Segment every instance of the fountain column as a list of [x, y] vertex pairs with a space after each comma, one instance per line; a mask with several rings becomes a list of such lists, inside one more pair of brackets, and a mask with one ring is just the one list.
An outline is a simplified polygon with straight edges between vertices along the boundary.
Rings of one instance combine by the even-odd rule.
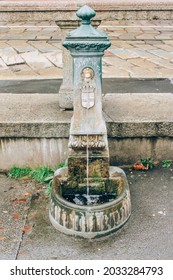
[[[62, 109], [73, 109], [73, 75], [72, 58], [67, 49], [63, 47], [62, 50], [63, 70], [63, 79], [59, 92], [59, 104]], [[57, 20], [56, 23], [60, 28], [61, 32], [62, 42], [62, 44], [64, 40], [68, 33], [76, 28], [80, 25], [80, 20], [69, 20], [65, 19], [63, 20]], [[101, 20], [94, 20], [92, 21], [92, 25], [96, 28], [101, 24]]]
[[69, 33], [64, 40], [63, 46], [69, 50], [73, 59], [74, 103], [74, 112], [71, 121], [69, 143], [68, 166], [57, 170], [54, 176], [50, 210], [50, 219], [54, 227], [65, 233], [86, 238], [96, 238], [102, 236], [107, 235], [123, 226], [130, 216], [131, 208], [129, 187], [124, 171], [117, 167], [109, 166], [109, 150], [108, 145], [106, 123], [103, 116], [102, 107], [102, 57], [106, 49], [110, 46], [110, 42], [107, 36], [104, 32], [97, 30], [91, 25], [91, 20], [95, 15], [95, 11], [86, 5], [78, 10], [77, 15], [82, 21], [80, 27]]
[[69, 176], [74, 178], [79, 175], [74, 173], [75, 167], [80, 165], [80, 172], [86, 173], [87, 159], [89, 162], [89, 177], [108, 177], [109, 161], [109, 155], [107, 139], [107, 133], [105, 121], [103, 117], [102, 108], [102, 57], [105, 49], [106, 49], [110, 46], [110, 42], [107, 36], [104, 32], [95, 29], [91, 24], [91, 18], [97, 14], [89, 6], [84, 6], [77, 12], [77, 16], [82, 19], [81, 26], [77, 29], [71, 32], [66, 38], [63, 44], [64, 47], [70, 50], [73, 61], [73, 63], [74, 97], [73, 95], [74, 113], [71, 122], [69, 145], [69, 156], [68, 161], [69, 165]]

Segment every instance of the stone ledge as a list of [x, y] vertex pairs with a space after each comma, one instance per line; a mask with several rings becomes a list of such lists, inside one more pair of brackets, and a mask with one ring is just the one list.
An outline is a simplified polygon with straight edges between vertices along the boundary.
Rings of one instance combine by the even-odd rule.
[[69, 3], [69, 0], [64, 0], [50, 1], [44, 0], [40, 1], [18, 0], [10, 1], [0, 1], [0, 11], [12, 11], [16, 10], [21, 11], [56, 11], [54, 10], [63, 11], [72, 10], [74, 11], [86, 4], [93, 8], [97, 11], [102, 11], [125, 10], [164, 10], [173, 9], [173, 0], [165, 0], [167, 1], [160, 0], [154, 1], [156, 0], [108, 0], [110, 1], [104, 0], [103, 1], [97, 0], [71, 0]]
[[[173, 137], [173, 116], [172, 112], [173, 104], [173, 93], [146, 93], [132, 94], [126, 93], [120, 94], [106, 94], [103, 99], [103, 105], [104, 115], [107, 123], [108, 135], [109, 138], [130, 138], [139, 137], [143, 138], [154, 137]], [[0, 138], [68, 138], [69, 134], [70, 122], [72, 115], [72, 111], [61, 111], [58, 104], [58, 94], [1, 94], [0, 115]]]
[[[58, 103], [58, 94], [1, 94], [0, 113], [0, 169], [9, 168], [14, 165], [21, 166], [29, 166], [33, 167], [41, 165], [57, 166], [59, 163], [63, 163], [67, 159], [70, 122], [72, 111], [60, 111]], [[173, 116], [172, 112], [173, 104], [173, 94], [169, 93], [131, 94], [117, 94], [106, 94], [103, 99], [104, 115], [106, 120], [108, 131], [108, 139], [111, 163], [112, 165], [123, 164], [131, 164], [140, 159], [149, 157], [153, 158], [156, 162], [167, 159], [173, 160]]]
[[89, 1], [85, 0], [67, 1], [68, 0], [60, 1], [49, 1], [45, 0], [41, 1], [26, 1], [19, 0], [15, 1], [0, 1], [0, 13], [1, 21], [13, 21], [42, 20], [46, 21], [55, 20], [64, 20], [65, 18], [73, 20], [77, 19], [75, 12], [82, 6], [86, 4], [94, 8], [97, 13], [96, 19], [103, 20], [111, 20], [116, 19], [120, 20], [124, 19], [128, 20], [129, 19], [135, 20], [136, 19], [173, 19], [173, 0], [167, 0], [166, 3], [162, 0], [154, 1], [156, 0], [117, 0], [119, 1], [113, 0], [108, 1], [106, 0], [102, 1], [98, 0]]
[[[0, 123], [0, 138], [60, 138], [69, 138], [69, 133], [70, 125], [69, 121], [63, 123], [59, 122], [49, 123], [18, 123]], [[124, 138], [132, 138], [139, 137], [143, 138], [160, 137], [173, 137], [173, 122], [134, 122], [126, 123], [109, 121], [108, 123], [107, 121], [108, 138], [115, 138], [119, 139]]]

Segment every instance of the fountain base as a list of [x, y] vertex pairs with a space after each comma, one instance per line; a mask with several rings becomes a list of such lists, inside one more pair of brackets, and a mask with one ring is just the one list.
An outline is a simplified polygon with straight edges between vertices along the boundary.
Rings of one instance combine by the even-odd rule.
[[[66, 234], [90, 239], [98, 238], [100, 237], [109, 235], [111, 233], [116, 231], [126, 223], [130, 216], [131, 212], [131, 208], [130, 195], [128, 183], [124, 171], [120, 168], [111, 166], [109, 169], [109, 179], [102, 183], [108, 192], [105, 195], [104, 190], [102, 195], [110, 196], [112, 195], [111, 199], [104, 201], [101, 203], [83, 203], [87, 205], [76, 204], [71, 202], [64, 198], [64, 191], [68, 185], [67, 174], [68, 176], [68, 168], [66, 167], [59, 169], [55, 172], [49, 214], [50, 220], [53, 226], [58, 230]], [[95, 182], [96, 191], [99, 185]], [[110, 188], [109, 188], [107, 184], [110, 184]], [[80, 192], [80, 188], [78, 191]]]

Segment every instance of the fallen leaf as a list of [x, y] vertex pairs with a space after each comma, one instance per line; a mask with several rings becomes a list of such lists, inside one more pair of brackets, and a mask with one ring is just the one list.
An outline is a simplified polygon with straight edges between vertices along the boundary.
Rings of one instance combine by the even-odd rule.
[[27, 225], [21, 228], [22, 232], [27, 234], [28, 236], [32, 231], [32, 225], [30, 224]]
[[13, 213], [12, 216], [13, 219], [18, 219], [19, 218], [19, 214], [15, 213]]
[[18, 199], [16, 198], [11, 201], [15, 204], [17, 204], [22, 202], [26, 202], [26, 198], [22, 198]]
[[28, 220], [29, 218], [30, 220], [34, 218], [36, 216], [37, 212], [38, 211], [33, 211], [35, 212], [31, 212], [28, 216]]
[[5, 238], [5, 236], [1, 235], [0, 236], [0, 241], [3, 241]]
[[17, 200], [19, 201], [17, 202], [26, 202], [26, 198], [21, 198]]
[[30, 207], [29, 206], [25, 206], [24, 208], [24, 212], [25, 211], [29, 210]]
[[134, 170], [139, 171], [140, 170], [144, 170], [144, 165], [141, 163], [137, 163], [133, 165]]
[[26, 196], [31, 196], [32, 194], [28, 192], [27, 192], [23, 195]]
[[0, 230], [3, 230], [4, 228], [0, 226]]

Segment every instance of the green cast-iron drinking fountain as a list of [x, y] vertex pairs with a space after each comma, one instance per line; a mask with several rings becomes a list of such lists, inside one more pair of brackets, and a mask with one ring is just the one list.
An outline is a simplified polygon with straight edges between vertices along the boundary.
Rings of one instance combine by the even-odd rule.
[[56, 171], [54, 176], [49, 215], [53, 226], [60, 231], [70, 235], [79, 236], [86, 238], [96, 238], [107, 235], [117, 230], [124, 225], [130, 216], [131, 210], [130, 195], [128, 183], [124, 171], [117, 167], [109, 166], [109, 154], [106, 124], [103, 117], [102, 106], [102, 57], [105, 51], [110, 45], [110, 41], [105, 33], [92, 27], [90, 19], [95, 16], [95, 11], [88, 6], [84, 6], [77, 11], [77, 16], [82, 19], [80, 27], [69, 33], [63, 44], [70, 51], [73, 58], [74, 88], [74, 112], [71, 120], [69, 144], [68, 166], [61, 168]]

